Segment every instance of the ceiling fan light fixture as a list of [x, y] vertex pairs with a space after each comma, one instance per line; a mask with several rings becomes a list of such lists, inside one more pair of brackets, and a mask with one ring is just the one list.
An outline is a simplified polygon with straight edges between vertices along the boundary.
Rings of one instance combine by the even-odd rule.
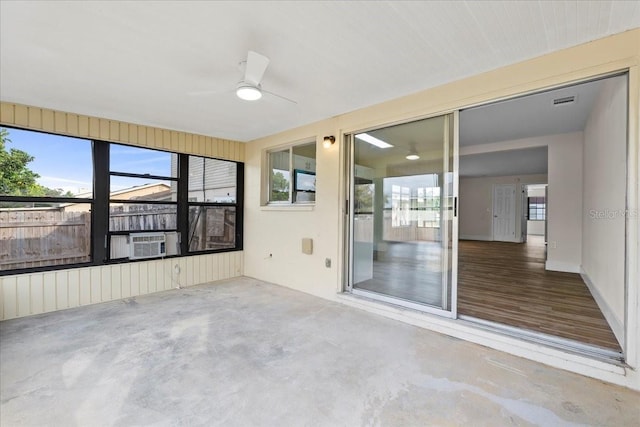
[[241, 81], [237, 87], [236, 94], [240, 99], [248, 101], [253, 101], [258, 100], [262, 97], [262, 93], [259, 86], [255, 86]]
[[408, 154], [405, 158], [408, 160], [417, 160], [421, 157], [417, 154], [415, 154], [411, 153], [413, 154]]

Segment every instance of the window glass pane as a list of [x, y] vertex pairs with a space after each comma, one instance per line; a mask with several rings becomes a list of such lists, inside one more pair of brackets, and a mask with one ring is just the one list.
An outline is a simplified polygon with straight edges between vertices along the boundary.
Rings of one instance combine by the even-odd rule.
[[146, 174], [165, 177], [177, 177], [177, 154], [155, 150], [116, 144], [110, 144], [110, 171], [115, 172], [139, 174], [143, 175]]
[[142, 200], [165, 201], [177, 201], [177, 181], [164, 181], [142, 178], [133, 178], [117, 176], [110, 176], [110, 198], [113, 200]]
[[191, 206], [189, 210], [189, 232], [188, 243], [189, 251], [197, 251], [217, 249], [228, 249], [235, 248], [236, 211], [236, 207], [196, 206]]
[[29, 196], [78, 197], [91, 198], [93, 183], [92, 142], [87, 140], [37, 132], [16, 129], [0, 128], [1, 137], [0, 148], [0, 195], [9, 196]]
[[173, 204], [154, 204], [132, 203], [111, 203], [109, 209], [109, 231], [113, 232], [124, 231], [149, 231], [177, 229], [177, 205]]
[[0, 202], [0, 270], [5, 270], [90, 262], [91, 226], [90, 204], [72, 204], [47, 207], [34, 207], [34, 203], [8, 203]]
[[308, 143], [302, 144], [292, 147], [293, 155], [293, 176], [294, 182], [293, 201], [298, 203], [311, 202], [315, 202], [316, 182], [316, 141]]
[[269, 169], [270, 171], [269, 186], [270, 191], [269, 196], [269, 202], [289, 201], [289, 194], [291, 177], [289, 169], [289, 149], [269, 153]]
[[189, 192], [188, 199], [192, 202], [235, 203], [236, 199], [237, 165], [233, 162], [215, 159], [192, 156], [189, 156], [189, 163], [188, 186]]

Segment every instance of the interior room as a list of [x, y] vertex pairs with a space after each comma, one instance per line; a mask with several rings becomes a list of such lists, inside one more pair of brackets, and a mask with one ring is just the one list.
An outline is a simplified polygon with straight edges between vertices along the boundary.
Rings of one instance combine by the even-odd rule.
[[[616, 302], [624, 298], [624, 279], [621, 274], [613, 281], [594, 283], [592, 269], [596, 268], [580, 258], [581, 253], [601, 252], [602, 246], [624, 252], [625, 237], [623, 220], [613, 219], [607, 223], [599, 241], [588, 239], [592, 232], [589, 217], [581, 218], [570, 231], [569, 220], [583, 209], [583, 197], [588, 197], [591, 207], [610, 199], [616, 201], [618, 209], [623, 209], [625, 196], [624, 169], [624, 137], [616, 136], [615, 129], [625, 129], [627, 75], [621, 75], [522, 97], [461, 112], [461, 154], [468, 150], [474, 153], [460, 157], [460, 237], [459, 314], [536, 334], [541, 339], [558, 337], [598, 347], [594, 351], [619, 358], [624, 340], [622, 324], [625, 313], [615, 312]], [[573, 180], [557, 177], [552, 169], [559, 166], [572, 172]], [[589, 188], [594, 178], [606, 176], [610, 185]], [[563, 247], [569, 248], [575, 264], [568, 263], [557, 250]], [[561, 144], [569, 147], [573, 143], [574, 152], [565, 156], [553, 147]], [[594, 133], [610, 132], [608, 139], [596, 141]], [[599, 164], [588, 163], [595, 152], [602, 156]], [[544, 210], [544, 220], [541, 225], [531, 220], [531, 216], [538, 217]], [[528, 117], [536, 117], [535, 122], [522, 126]], [[505, 188], [511, 193], [506, 199], [502, 193]], [[531, 197], [538, 197], [536, 205], [532, 206]], [[577, 196], [572, 201], [566, 194]], [[622, 95], [610, 97], [611, 92]], [[564, 345], [575, 344], [565, 340]], [[516, 146], [529, 148], [512, 149]]]
[[416, 2], [242, 2], [21, 2], [0, 0], [0, 425], [636, 425], [640, 392], [640, 148], [640, 4], [622, 1]]

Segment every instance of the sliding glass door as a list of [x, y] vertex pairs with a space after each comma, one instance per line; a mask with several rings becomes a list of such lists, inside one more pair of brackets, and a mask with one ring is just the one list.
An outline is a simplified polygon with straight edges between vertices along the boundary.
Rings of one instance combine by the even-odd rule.
[[350, 150], [350, 265], [348, 289], [354, 293], [426, 311], [434, 311], [450, 316], [455, 316], [455, 278], [453, 260], [455, 237], [456, 183], [454, 165], [454, 114], [443, 116], [352, 134]]

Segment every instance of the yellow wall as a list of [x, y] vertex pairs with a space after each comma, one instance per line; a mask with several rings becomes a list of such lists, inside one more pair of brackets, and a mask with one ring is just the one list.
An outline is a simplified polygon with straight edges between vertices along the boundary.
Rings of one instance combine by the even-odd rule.
[[[343, 230], [345, 226], [344, 203], [344, 134], [442, 114], [470, 106], [575, 82], [616, 71], [629, 70], [630, 87], [629, 91], [630, 135], [629, 168], [631, 179], [628, 197], [630, 209], [638, 210], [638, 153], [639, 91], [640, 28], [485, 73], [438, 87], [257, 140], [247, 144], [245, 167], [245, 275], [257, 278], [335, 300], [345, 300], [337, 294], [342, 288], [345, 265]], [[260, 203], [261, 161], [264, 150], [312, 137], [317, 140], [317, 190], [315, 207], [310, 210], [262, 207]], [[638, 342], [640, 319], [638, 289], [638, 223], [630, 220], [628, 226], [627, 328], [626, 359], [630, 366], [639, 367]], [[540, 356], [536, 358], [551, 364], [640, 389], [640, 375], [629, 370], [624, 378], [588, 368], [566, 367], [566, 356], [552, 358]], [[301, 253], [302, 237], [313, 237], [314, 253], [308, 256]], [[474, 334], [462, 333], [458, 323], [446, 326], [447, 333], [471, 339]], [[335, 135], [337, 143], [329, 149], [322, 148], [321, 140], [324, 135]], [[498, 348], [499, 336], [490, 339], [478, 338], [477, 342]], [[436, 321], [422, 316], [423, 326], [443, 331], [443, 327], [435, 327]], [[533, 359], [531, 349], [519, 351], [509, 344], [507, 350]], [[332, 258], [332, 268], [325, 268], [325, 258]]]
[[76, 114], [61, 112], [34, 107], [2, 102], [0, 106], [0, 125], [11, 126], [83, 138], [89, 138], [181, 153], [185, 153], [236, 161], [244, 161], [244, 143], [200, 135], [145, 126]]
[[[239, 251], [169, 259], [60, 270], [56, 271], [5, 276], [0, 277], [0, 320], [8, 319], [108, 301], [172, 289], [178, 286], [189, 286], [243, 275], [243, 253]], [[0, 125], [16, 127], [78, 137], [91, 138], [139, 146], [243, 162], [245, 144], [238, 142], [85, 116], [2, 102], [0, 106]], [[180, 273], [176, 274], [175, 265], [180, 266]]]

